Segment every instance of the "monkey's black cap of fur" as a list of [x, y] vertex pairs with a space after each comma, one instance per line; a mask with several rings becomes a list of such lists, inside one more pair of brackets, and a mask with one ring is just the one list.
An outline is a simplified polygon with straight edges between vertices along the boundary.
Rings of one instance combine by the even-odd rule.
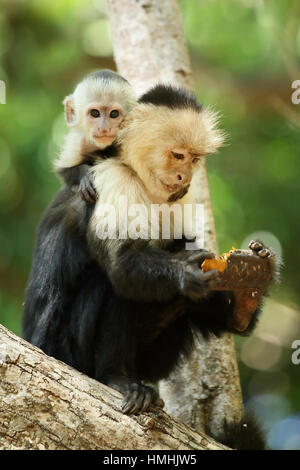
[[202, 108], [202, 106], [197, 100], [195, 96], [190, 92], [182, 88], [177, 87], [169, 85], [160, 84], [155, 86], [148, 91], [140, 97], [138, 101], [141, 103], [147, 103], [159, 106], [165, 106], [172, 109], [181, 109], [188, 108], [200, 112]]

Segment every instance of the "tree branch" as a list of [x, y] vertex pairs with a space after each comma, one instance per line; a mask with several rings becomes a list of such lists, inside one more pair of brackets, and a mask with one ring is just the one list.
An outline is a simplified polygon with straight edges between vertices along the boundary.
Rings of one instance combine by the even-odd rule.
[[173, 419], [160, 409], [154, 408], [149, 412], [133, 417], [125, 416], [120, 410], [122, 399], [119, 393], [90, 378], [61, 362], [45, 354], [40, 350], [15, 335], [0, 324], [0, 449], [46, 449], [53, 450], [74, 449], [100, 449], [105, 450], [122, 449], [131, 450], [135, 449], [160, 450], [206, 449], [210, 450], [227, 448], [206, 436], [202, 435]]

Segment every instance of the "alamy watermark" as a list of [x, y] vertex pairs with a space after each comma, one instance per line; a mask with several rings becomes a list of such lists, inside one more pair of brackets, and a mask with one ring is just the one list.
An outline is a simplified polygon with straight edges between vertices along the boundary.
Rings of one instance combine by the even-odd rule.
[[6, 85], [4, 81], [2, 80], [0, 80], [0, 104], [6, 104]]
[[300, 363], [300, 340], [294, 340], [291, 346], [292, 349], [294, 349], [296, 350], [292, 353], [291, 360], [294, 365], [299, 365]]
[[291, 96], [291, 100], [293, 104], [298, 105], [300, 102], [300, 80], [294, 80], [292, 83], [291, 88], [295, 89]]
[[106, 203], [97, 203], [97, 217], [96, 234], [99, 239], [115, 239], [124, 240], [128, 239], [157, 240], [161, 240], [186, 239], [185, 249], [190, 250], [197, 250], [204, 245], [204, 204], [153, 204], [148, 206], [144, 204], [129, 204], [126, 196], [120, 196], [118, 203], [118, 208], [114, 205]]

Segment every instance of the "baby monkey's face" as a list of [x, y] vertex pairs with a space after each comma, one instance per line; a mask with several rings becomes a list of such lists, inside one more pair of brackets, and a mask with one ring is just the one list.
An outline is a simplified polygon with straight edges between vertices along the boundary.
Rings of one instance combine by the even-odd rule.
[[124, 118], [124, 112], [122, 107], [117, 103], [104, 104], [100, 102], [94, 102], [88, 104], [85, 111], [84, 120], [84, 124], [86, 135], [88, 135], [91, 142], [95, 144], [100, 149], [112, 144], [116, 137], [121, 123]]

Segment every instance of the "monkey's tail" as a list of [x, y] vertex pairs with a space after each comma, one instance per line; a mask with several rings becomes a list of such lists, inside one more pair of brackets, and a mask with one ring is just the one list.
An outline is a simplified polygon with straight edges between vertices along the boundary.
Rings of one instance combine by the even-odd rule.
[[266, 450], [266, 442], [263, 431], [257, 421], [256, 417], [251, 412], [245, 412], [242, 418], [239, 422], [230, 422], [224, 421], [223, 429], [221, 432], [211, 435], [215, 440], [233, 449], [242, 450]]

